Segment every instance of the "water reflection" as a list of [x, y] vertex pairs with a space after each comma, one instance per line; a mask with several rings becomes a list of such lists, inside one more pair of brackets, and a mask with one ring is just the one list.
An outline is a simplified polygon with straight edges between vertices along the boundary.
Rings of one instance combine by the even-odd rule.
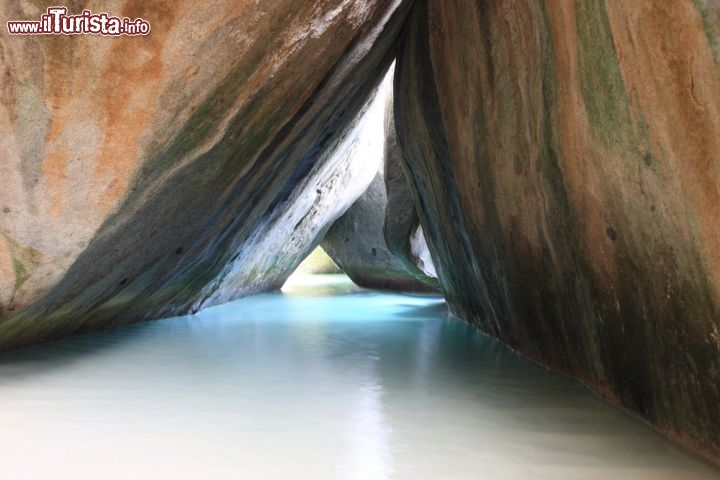
[[90, 478], [407, 479], [717, 479], [719, 471], [675, 448], [634, 418], [601, 403], [576, 384], [530, 364], [463, 323], [447, 317], [442, 301], [432, 297], [368, 293], [336, 278], [315, 287], [291, 287], [286, 294], [262, 295], [205, 311], [199, 315], [137, 325], [110, 332], [80, 337], [0, 356], [0, 478]]

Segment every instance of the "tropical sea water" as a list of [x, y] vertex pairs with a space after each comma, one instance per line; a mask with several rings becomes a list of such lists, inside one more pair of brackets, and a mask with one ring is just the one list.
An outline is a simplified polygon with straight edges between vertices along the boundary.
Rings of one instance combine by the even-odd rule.
[[720, 471], [673, 445], [637, 419], [596, 399], [577, 383], [532, 364], [457, 319], [448, 317], [442, 298], [370, 292], [353, 287], [344, 276], [320, 276], [310, 285], [294, 285], [283, 292], [247, 298], [194, 315], [134, 325], [108, 332], [80, 336], [0, 356], [0, 479], [569, 479], [720, 479]]

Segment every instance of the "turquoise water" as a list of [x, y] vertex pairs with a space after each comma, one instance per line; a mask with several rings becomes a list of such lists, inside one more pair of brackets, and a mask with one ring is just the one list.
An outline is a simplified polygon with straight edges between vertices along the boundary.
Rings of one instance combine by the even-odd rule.
[[0, 479], [302, 479], [717, 479], [720, 472], [670, 444], [638, 420], [597, 400], [576, 383], [527, 362], [460, 321], [448, 318], [443, 301], [434, 297], [363, 292], [339, 277], [316, 277], [315, 285], [295, 286], [282, 293], [248, 298], [192, 316], [134, 325], [114, 331], [82, 336], [0, 356]]

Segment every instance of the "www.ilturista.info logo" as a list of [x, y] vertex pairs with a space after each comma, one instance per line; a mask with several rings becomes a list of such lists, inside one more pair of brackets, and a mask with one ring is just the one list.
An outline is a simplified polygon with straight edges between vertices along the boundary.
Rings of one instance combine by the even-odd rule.
[[46, 14], [41, 15], [41, 21], [7, 21], [8, 32], [13, 35], [72, 35], [87, 34], [113, 36], [126, 35], [147, 35], [150, 31], [150, 23], [140, 18], [134, 20], [112, 16], [105, 13], [95, 14], [86, 9], [80, 15], [67, 15], [67, 7], [49, 7]]

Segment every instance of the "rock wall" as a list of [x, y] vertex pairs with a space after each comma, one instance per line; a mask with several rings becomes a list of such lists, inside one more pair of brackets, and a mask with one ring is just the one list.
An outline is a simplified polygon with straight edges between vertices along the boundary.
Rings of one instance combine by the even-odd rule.
[[363, 134], [363, 147], [356, 150], [356, 159], [353, 163], [363, 164], [377, 172], [368, 188], [344, 215], [333, 224], [322, 241], [322, 246], [335, 262], [357, 285], [368, 288], [413, 291], [437, 291], [437, 282], [433, 276], [434, 270], [422, 231], [419, 227], [415, 204], [404, 173], [401, 169], [393, 121], [387, 120], [393, 118], [392, 103], [392, 71], [380, 88], [369, 114], [372, 118]]
[[[369, 187], [342, 217], [337, 220], [328, 231], [321, 244], [323, 248], [344, 273], [358, 286], [374, 289], [407, 291], [435, 292], [434, 278], [426, 276], [415, 264], [407, 268], [391, 251], [383, 234], [387, 201], [385, 176], [379, 171]], [[410, 249], [410, 236], [406, 241], [408, 253]], [[412, 202], [407, 209], [414, 209]], [[421, 243], [425, 241], [420, 232]]]
[[512, 0], [464, 1], [417, 1], [405, 33], [396, 69], [396, 118], [398, 134], [420, 203], [422, 220], [443, 290], [456, 312], [529, 357], [582, 380], [599, 394], [642, 415], [665, 433], [719, 460], [720, 456], [720, 54], [720, 5], [708, 0], [677, 0], [672, 2], [583, 0], [574, 2]]
[[418, 199], [410, 187], [410, 173], [406, 168], [402, 156], [402, 151], [398, 143], [395, 126], [392, 96], [387, 104], [385, 123], [385, 158], [384, 173], [385, 191], [387, 197], [383, 230], [384, 237], [389, 250], [392, 254], [413, 277], [435, 289], [439, 289], [434, 263], [426, 241], [423, 229], [418, 214]]
[[[147, 20], [153, 28], [148, 36], [110, 38], [91, 35], [59, 36], [1, 36], [2, 87], [0, 101], [0, 257], [0, 350], [74, 333], [186, 312], [252, 292], [278, 287], [318, 240], [327, 225], [352, 200], [340, 155], [327, 154], [352, 145], [351, 122], [392, 61], [396, 39], [411, 2], [396, 0], [346, 0], [253, 2], [129, 1], [71, 3], [71, 14], [85, 9]], [[0, 1], [1, 18], [37, 20], [44, 11], [34, 2]]]

